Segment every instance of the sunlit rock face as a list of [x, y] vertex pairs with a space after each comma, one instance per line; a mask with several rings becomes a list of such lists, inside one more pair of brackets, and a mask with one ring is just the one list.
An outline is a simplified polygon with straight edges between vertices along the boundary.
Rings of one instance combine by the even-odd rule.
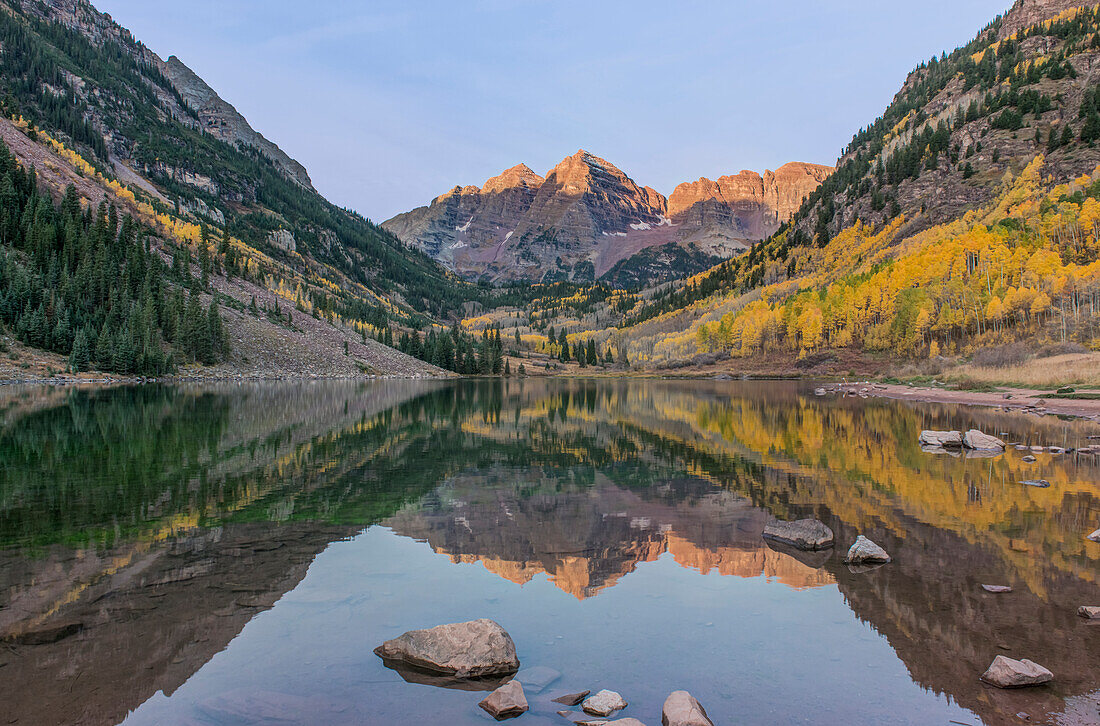
[[[669, 199], [650, 187], [639, 185], [611, 162], [580, 149], [541, 177], [522, 163], [478, 186], [458, 186], [425, 206], [397, 216], [382, 225], [404, 241], [418, 247], [469, 279], [487, 277], [499, 281], [522, 279], [540, 281], [559, 279], [588, 280], [607, 276], [646, 249], [668, 247], [690, 252], [696, 259], [718, 260], [743, 251], [751, 242], [771, 235], [834, 168], [802, 163], [786, 164], [776, 171], [750, 172], [680, 185]], [[692, 271], [674, 268], [690, 256], [667, 254], [669, 273]]]

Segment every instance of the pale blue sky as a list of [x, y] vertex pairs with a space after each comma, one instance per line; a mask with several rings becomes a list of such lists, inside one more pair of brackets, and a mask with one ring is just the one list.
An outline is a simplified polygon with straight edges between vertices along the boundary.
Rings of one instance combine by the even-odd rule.
[[667, 194], [680, 182], [752, 169], [760, 171], [794, 160], [831, 164], [856, 130], [878, 117], [916, 63], [966, 42], [1012, 0], [801, 0], [634, 2], [590, 0], [315, 1], [253, 0], [92, 0], [161, 56], [178, 55], [265, 135], [307, 166], [317, 188], [334, 202], [352, 207], [378, 222], [425, 202], [456, 184], [476, 184], [521, 161], [541, 174], [580, 147], [609, 159], [637, 181]]

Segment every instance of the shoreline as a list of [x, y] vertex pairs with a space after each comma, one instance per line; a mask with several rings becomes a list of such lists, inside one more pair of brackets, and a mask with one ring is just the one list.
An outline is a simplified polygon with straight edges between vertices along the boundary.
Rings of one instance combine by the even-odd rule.
[[1028, 414], [1068, 416], [1092, 420], [1100, 422], [1100, 400], [1043, 398], [1049, 391], [1024, 388], [1005, 388], [997, 392], [982, 392], [868, 382], [854, 383], [829, 384], [823, 387], [828, 394], [838, 394], [844, 396], [872, 397], [923, 403], [952, 403], [970, 406], [983, 406]]
[[[1037, 415], [1057, 415], [1100, 421], [1100, 400], [1046, 398], [1050, 391], [1028, 388], [1004, 387], [996, 392], [984, 392], [866, 381], [855, 383], [829, 382], [827, 378], [785, 374], [766, 376], [724, 375], [671, 375], [667, 372], [653, 371], [619, 371], [585, 376], [567, 375], [562, 376], [546, 375], [499, 377], [500, 380], [567, 378], [662, 380], [772, 380], [820, 382], [827, 395], [870, 397], [922, 403], [950, 403], [991, 408]], [[64, 374], [48, 377], [0, 378], [0, 387], [15, 386], [83, 387], [96, 386], [203, 383], [264, 382], [415, 380], [447, 380], [480, 379], [485, 377], [453, 374], [445, 376], [414, 376], [395, 374], [379, 374], [354, 376], [309, 374], [289, 375], [283, 372], [269, 375], [244, 373], [217, 375], [172, 376], [153, 378], [115, 376], [107, 374], [76, 375]]]

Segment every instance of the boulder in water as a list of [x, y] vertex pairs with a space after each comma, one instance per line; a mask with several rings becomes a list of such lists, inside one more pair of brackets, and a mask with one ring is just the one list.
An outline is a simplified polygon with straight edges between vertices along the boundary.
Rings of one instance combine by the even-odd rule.
[[919, 443], [923, 446], [945, 448], [963, 448], [963, 435], [957, 431], [949, 431], [951, 432], [925, 430], [919, 434]]
[[782, 521], [773, 519], [766, 524], [763, 534], [764, 538], [774, 540], [800, 549], [809, 551], [827, 549], [834, 545], [834, 534], [828, 526], [816, 519], [804, 519], [793, 521]]
[[1050, 682], [1053, 678], [1051, 671], [1027, 659], [1016, 660], [998, 655], [985, 673], [981, 675], [982, 680], [1000, 688], [1015, 688], [1038, 685]]
[[984, 433], [975, 429], [972, 429], [967, 431], [963, 437], [963, 446], [968, 449], [987, 451], [1002, 451], [1006, 448], [1004, 441], [996, 437]]
[[442, 625], [429, 629], [409, 631], [394, 639], [387, 641], [375, 649], [375, 653], [386, 660], [397, 661], [434, 673], [467, 678], [472, 678], [515, 673], [520, 665], [512, 638], [499, 624], [486, 618], [467, 622]]
[[1100, 619], [1100, 606], [1080, 606], [1077, 612], [1079, 616], [1091, 620]]
[[857, 565], [862, 564], [870, 564], [887, 563], [892, 560], [885, 550], [863, 535], [859, 535], [854, 543], [849, 550], [845, 559], [845, 563]]
[[662, 713], [662, 726], [714, 726], [701, 705], [688, 691], [674, 691], [665, 701]]

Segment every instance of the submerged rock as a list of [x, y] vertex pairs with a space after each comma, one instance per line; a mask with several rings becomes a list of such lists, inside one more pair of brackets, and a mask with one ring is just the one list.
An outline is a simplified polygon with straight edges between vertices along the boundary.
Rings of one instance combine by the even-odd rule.
[[627, 702], [616, 692], [608, 690], [601, 690], [594, 695], [588, 698], [583, 702], [582, 707], [583, 711], [591, 715], [605, 717], [610, 715], [627, 707]]
[[561, 677], [561, 673], [554, 669], [543, 666], [536, 666], [519, 671], [516, 675], [514, 679], [523, 685], [525, 689], [529, 690], [533, 693], [538, 693], [544, 690], [551, 684]]
[[662, 713], [662, 726], [714, 726], [713, 722], [709, 719], [704, 708], [688, 691], [674, 691], [665, 701]]
[[1006, 448], [1004, 441], [996, 437], [984, 433], [975, 429], [972, 429], [967, 431], [963, 438], [963, 446], [967, 449], [989, 451], [1002, 451]]
[[803, 519], [795, 521], [782, 521], [773, 519], [766, 524], [763, 533], [764, 538], [774, 540], [804, 550], [820, 550], [829, 548], [834, 545], [834, 534], [828, 526], [816, 519]]
[[1100, 619], [1100, 606], [1080, 606], [1077, 612], [1079, 616], [1091, 620], [1096, 619]]
[[512, 680], [495, 690], [479, 703], [480, 707], [498, 720], [502, 720], [519, 716], [528, 711], [529, 707], [522, 684], [515, 680]]
[[1053, 674], [1047, 669], [1027, 659], [1016, 660], [998, 655], [985, 673], [981, 675], [981, 680], [1001, 688], [1016, 688], [1043, 684], [1049, 682], [1053, 679]]
[[1039, 488], [1050, 488], [1050, 482], [1046, 480], [1023, 480], [1018, 483], [1028, 486]]
[[963, 448], [963, 436], [961, 432], [955, 431], [946, 432], [926, 430], [920, 432], [919, 439], [919, 443], [924, 446], [946, 448]]
[[1009, 586], [997, 585], [993, 585], [983, 584], [982, 587], [985, 591], [992, 593], [1009, 593], [1013, 591], [1013, 588]]
[[1029, 454], [1022, 457], [1022, 461], [1026, 463], [1033, 463], [1037, 460], [1035, 456]]
[[499, 624], [486, 618], [467, 622], [442, 625], [429, 629], [408, 631], [397, 638], [387, 641], [375, 649], [375, 653], [386, 660], [397, 661], [434, 673], [470, 678], [516, 673], [520, 665], [512, 638]]
[[586, 690], [580, 692], [564, 694], [552, 699], [553, 702], [569, 706], [575, 706], [588, 697], [591, 692], [590, 690]]
[[887, 563], [892, 560], [885, 550], [863, 535], [859, 535], [856, 540], [847, 553], [845, 560], [845, 564], [864, 564]]
[[625, 718], [607, 722], [605, 722], [607, 726], [646, 726], [645, 724], [634, 718]]

